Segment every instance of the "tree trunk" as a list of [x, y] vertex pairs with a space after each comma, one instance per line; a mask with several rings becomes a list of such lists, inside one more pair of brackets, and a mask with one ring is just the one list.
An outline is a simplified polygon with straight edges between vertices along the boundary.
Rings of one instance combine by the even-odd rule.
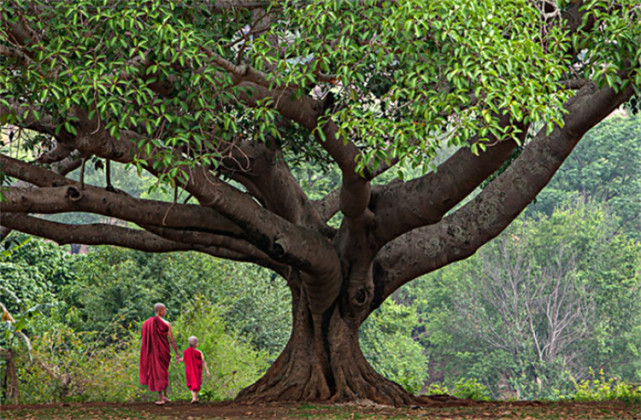
[[[323, 315], [311, 314], [304, 291], [300, 288], [297, 293], [293, 293], [293, 327], [289, 342], [278, 358], [262, 378], [239, 393], [237, 400], [245, 402], [268, 401], [328, 401], [339, 402], [360, 399], [366, 399], [382, 404], [399, 406], [415, 403], [416, 399], [397, 384], [383, 377], [372, 368], [361, 352], [358, 336], [360, 322], [343, 315], [350, 312], [341, 309], [341, 304], [336, 304]], [[345, 301], [339, 297], [338, 302]]]
[[5, 400], [11, 403], [17, 404], [19, 395], [17, 369], [12, 351], [7, 349], [0, 349], [0, 357], [4, 358], [7, 362], [4, 381]]

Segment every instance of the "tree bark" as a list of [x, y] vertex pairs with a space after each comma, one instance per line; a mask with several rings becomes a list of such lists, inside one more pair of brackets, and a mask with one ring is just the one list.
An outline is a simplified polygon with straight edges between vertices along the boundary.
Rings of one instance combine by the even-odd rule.
[[[336, 304], [322, 314], [314, 314], [310, 308], [305, 290], [301, 283], [290, 279], [293, 301], [293, 329], [288, 343], [278, 358], [262, 378], [239, 393], [237, 400], [250, 403], [258, 401], [329, 401], [337, 402], [365, 399], [388, 405], [408, 405], [416, 402], [415, 397], [405, 391], [402, 387], [378, 374], [367, 361], [361, 351], [358, 333], [363, 313], [356, 314], [344, 306], [348, 300], [346, 291], [342, 292]], [[296, 272], [291, 276], [300, 277]]]
[[4, 397], [6, 401], [15, 404], [18, 402], [19, 395], [18, 380], [17, 369], [13, 353], [11, 350], [0, 348], [0, 357], [5, 359], [7, 363], [6, 368], [5, 375], [3, 383], [4, 387]]

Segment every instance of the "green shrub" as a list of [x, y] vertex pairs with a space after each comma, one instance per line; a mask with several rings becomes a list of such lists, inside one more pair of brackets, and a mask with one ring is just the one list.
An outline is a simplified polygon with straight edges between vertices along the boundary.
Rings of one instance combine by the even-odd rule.
[[427, 369], [428, 360], [420, 344], [412, 338], [412, 326], [419, 324], [414, 309], [396, 303], [390, 299], [384, 302], [379, 309], [372, 313], [362, 326], [360, 332], [360, 341], [363, 354], [377, 372], [400, 385], [410, 393], [418, 393], [428, 377]]
[[458, 398], [469, 399], [480, 401], [489, 401], [490, 399], [489, 395], [490, 395], [488, 388], [484, 385], [478, 382], [474, 379], [461, 379], [455, 383], [452, 395]]
[[[202, 389], [203, 399], [218, 400], [233, 398], [240, 390], [256, 381], [269, 367], [268, 360], [269, 354], [265, 351], [258, 351], [254, 349], [249, 340], [234, 332], [226, 332], [228, 329], [223, 317], [225, 309], [202, 298], [196, 298], [193, 303], [187, 306], [180, 317], [171, 325], [181, 354], [188, 345], [188, 337], [194, 335], [200, 340], [198, 349], [202, 351], [211, 373], [211, 378], [204, 377]], [[176, 365], [173, 361], [170, 370], [170, 383], [174, 397], [181, 399], [192, 398], [185, 384], [184, 364]]]
[[464, 399], [469, 399], [477, 401], [490, 401], [490, 393], [488, 388], [474, 379], [459, 379], [453, 386], [449, 388], [445, 385], [441, 383], [433, 383], [429, 385], [425, 391], [425, 395], [432, 395], [445, 394]]
[[[19, 368], [21, 403], [41, 403], [83, 401], [111, 401], [118, 402], [150, 399], [156, 397], [139, 384], [140, 331], [119, 331], [109, 337], [93, 332], [78, 332], [67, 326], [60, 325], [55, 329], [33, 337], [33, 360], [29, 361], [25, 356], [19, 360]], [[199, 349], [203, 351], [212, 376], [203, 382], [204, 399], [220, 400], [234, 397], [239, 390], [255, 381], [268, 368], [267, 353], [254, 350], [250, 343], [236, 334], [227, 332], [225, 323], [222, 317], [223, 309], [203, 299], [196, 299], [172, 326], [180, 351], [187, 347], [187, 338], [191, 335], [196, 335], [200, 341]], [[170, 366], [170, 394], [176, 399], [186, 399], [191, 397], [185, 385], [184, 364], [176, 364], [172, 355], [172, 362]], [[109, 341], [111, 345], [105, 346], [105, 341]]]
[[79, 401], [127, 401], [139, 399], [144, 395], [138, 384], [138, 354], [132, 341], [120, 341], [117, 345], [101, 346], [102, 339], [97, 335], [84, 332], [77, 332], [68, 327], [61, 326], [55, 331], [51, 331], [32, 338], [33, 348], [33, 361], [23, 360], [19, 368], [21, 403], [41, 403]]
[[639, 386], [619, 381], [614, 378], [606, 379], [602, 369], [597, 376], [591, 368], [590, 373], [591, 378], [578, 382], [573, 378], [571, 378], [575, 388], [574, 394], [570, 396], [570, 399], [578, 401], [599, 401], [616, 400], [623, 401], [627, 403], [641, 404], [641, 384]]
[[428, 386], [424, 391], [424, 395], [442, 395], [444, 394], [449, 395], [450, 393], [449, 389], [444, 384], [435, 382], [428, 385]]

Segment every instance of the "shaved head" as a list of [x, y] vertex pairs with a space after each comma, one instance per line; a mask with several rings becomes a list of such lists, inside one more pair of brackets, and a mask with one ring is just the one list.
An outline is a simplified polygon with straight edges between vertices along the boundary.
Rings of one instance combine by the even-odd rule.
[[188, 338], [188, 342], [191, 347], [195, 347], [198, 343], [198, 341], [197, 337], [193, 336], [191, 336]]
[[154, 310], [157, 315], [162, 309], [166, 309], [165, 305], [161, 303], [156, 303], [154, 306]]

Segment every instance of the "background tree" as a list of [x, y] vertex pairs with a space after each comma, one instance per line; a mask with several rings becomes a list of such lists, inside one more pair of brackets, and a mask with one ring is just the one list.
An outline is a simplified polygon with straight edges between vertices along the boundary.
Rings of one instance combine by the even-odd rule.
[[487, 245], [473, 257], [427, 276], [400, 290], [397, 299], [414, 308], [421, 320], [417, 330], [430, 358], [430, 381], [444, 381], [448, 386], [465, 376], [482, 380], [496, 398], [553, 398], [571, 393], [573, 387], [572, 378], [578, 381], [588, 379], [590, 368], [631, 383], [639, 382], [639, 352], [641, 341], [638, 326], [641, 319], [641, 246], [620, 233], [620, 220], [599, 203], [584, 203], [580, 199], [561, 206], [550, 216], [522, 217], [493, 242]]
[[621, 224], [621, 232], [637, 240], [641, 239], [641, 115], [628, 115], [624, 112], [605, 121], [587, 134], [576, 149], [572, 152], [560, 170], [528, 209], [527, 214], [543, 212], [550, 216], [558, 205], [579, 198], [588, 201], [606, 203], [612, 212], [619, 216]]
[[[40, 0], [11, 0], [0, 5], [0, 122], [38, 133], [21, 138], [21, 154], [0, 155], [0, 166], [13, 185], [3, 189], [1, 226], [65, 243], [112, 244], [154, 252], [193, 250], [228, 259], [251, 262], [275, 271], [287, 282], [292, 294], [293, 331], [286, 348], [263, 377], [238, 395], [241, 399], [303, 400], [368, 398], [379, 402], [399, 404], [414, 401], [400, 386], [381, 377], [365, 360], [358, 344], [358, 329], [367, 316], [401, 286], [419, 276], [469, 256], [503, 230], [543, 188], [586, 131], [630, 99], [641, 82], [638, 58], [641, 40], [640, 10], [633, 0], [573, 2], [504, 1], [382, 2], [377, 1], [211, 2], [77, 0], [53, 4]], [[110, 175], [113, 162], [130, 164], [174, 188], [173, 201], [143, 199], [124, 194], [113, 186]], [[289, 166], [305, 156], [340, 169], [340, 188], [320, 200], [309, 200]], [[426, 172], [435, 153], [446, 145], [456, 151], [434, 171], [409, 181], [375, 185], [372, 180], [400, 163], [412, 163]], [[33, 213], [89, 212], [121, 220], [123, 224], [91, 223], [72, 225], [36, 217]], [[105, 159], [105, 187], [85, 183], [84, 171], [93, 158]], [[473, 199], [455, 207], [512, 157], [516, 145], [526, 143], [522, 152]], [[64, 175], [78, 164], [83, 168], [79, 181]], [[326, 222], [338, 212], [343, 219], [337, 229]]]
[[74, 281], [58, 293], [60, 312], [66, 314], [68, 325], [79, 331], [100, 331], [108, 336], [114, 333], [127, 334], [130, 327], [146, 319], [154, 303], [159, 301], [167, 303], [170, 318], [175, 318], [198, 296], [216, 304], [223, 313], [226, 322], [238, 333], [248, 337], [255, 347], [276, 357], [286, 343], [289, 330], [290, 307], [287, 303], [290, 299], [287, 288], [277, 283], [270, 273], [255, 267], [238, 264], [234, 265], [204, 255], [193, 253], [178, 253], [170, 255], [147, 254], [116, 247], [102, 247], [75, 261]]
[[415, 309], [394, 303], [393, 299], [387, 299], [366, 321], [361, 328], [360, 341], [364, 355], [374, 368], [385, 377], [398, 383], [410, 392], [417, 393], [422, 389], [428, 377], [429, 360], [421, 344], [413, 339], [412, 330], [419, 323]]

